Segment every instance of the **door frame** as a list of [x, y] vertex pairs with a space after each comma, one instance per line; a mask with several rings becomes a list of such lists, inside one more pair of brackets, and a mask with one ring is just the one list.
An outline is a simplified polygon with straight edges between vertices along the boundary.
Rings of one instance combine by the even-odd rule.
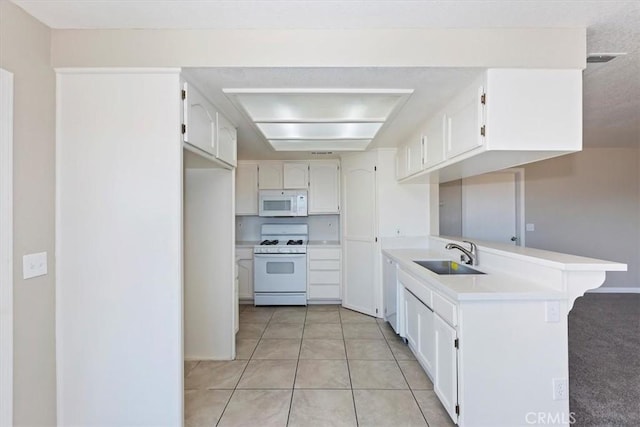
[[4, 69], [0, 69], [0, 237], [0, 301], [0, 425], [13, 425], [13, 74]]
[[[515, 183], [515, 225], [517, 241], [515, 245], [525, 247], [525, 225], [525, 168], [510, 168], [508, 169], [500, 170], [486, 173], [486, 175], [500, 173], [509, 173], [514, 175]], [[461, 183], [461, 203], [463, 212], [461, 214], [461, 221], [464, 222], [464, 208], [465, 198], [464, 177]], [[464, 230], [464, 224], [462, 224], [462, 230]], [[462, 231], [462, 237], [465, 237]]]

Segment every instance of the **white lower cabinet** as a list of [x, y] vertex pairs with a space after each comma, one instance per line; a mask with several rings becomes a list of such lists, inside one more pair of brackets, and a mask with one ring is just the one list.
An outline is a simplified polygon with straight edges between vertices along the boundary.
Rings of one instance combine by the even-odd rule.
[[[450, 308], [446, 305], [451, 303], [434, 291], [428, 289], [415, 278], [400, 269], [399, 276], [399, 282], [403, 289], [404, 301], [401, 309], [404, 322], [404, 336], [416, 358], [428, 375], [432, 378], [435, 392], [452, 419], [457, 422], [458, 389], [457, 372], [457, 330], [446, 322], [455, 317], [450, 315], [451, 310], [441, 310], [440, 307]], [[439, 315], [440, 311], [445, 315], [446, 321]], [[438, 312], [433, 312], [437, 304]]]
[[341, 248], [316, 248], [308, 246], [307, 254], [308, 256], [308, 290], [307, 299], [310, 301], [336, 301], [341, 299], [341, 289], [340, 282], [341, 273], [340, 266]]
[[238, 277], [238, 298], [241, 300], [253, 299], [254, 295], [253, 276], [253, 248], [237, 248], [236, 252], [238, 271], [237, 275]]
[[457, 359], [456, 330], [445, 322], [437, 315], [432, 315], [432, 321], [433, 341], [435, 345], [435, 356], [433, 374], [434, 391], [441, 401], [444, 407], [454, 422], [457, 418], [458, 381], [457, 368]]

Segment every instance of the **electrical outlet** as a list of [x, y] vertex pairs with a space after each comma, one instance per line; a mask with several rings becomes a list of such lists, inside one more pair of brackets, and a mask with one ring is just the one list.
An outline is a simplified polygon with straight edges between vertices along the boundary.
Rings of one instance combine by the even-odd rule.
[[566, 378], [555, 378], [552, 380], [553, 388], [553, 400], [564, 400], [568, 399], [568, 383]]
[[40, 276], [47, 274], [47, 252], [42, 252], [40, 253], [29, 254], [23, 256], [23, 279], [27, 279]]
[[560, 322], [560, 306], [559, 301], [547, 301], [545, 304], [545, 322]]
[[526, 231], [531, 232], [535, 231], [535, 224], [533, 223], [527, 223], [526, 226]]

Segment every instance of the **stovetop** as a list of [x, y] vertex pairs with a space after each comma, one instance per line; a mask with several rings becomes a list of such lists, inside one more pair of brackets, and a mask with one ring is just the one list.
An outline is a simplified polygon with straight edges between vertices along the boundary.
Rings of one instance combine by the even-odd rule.
[[306, 248], [308, 237], [308, 226], [305, 224], [263, 224], [261, 228], [261, 240], [260, 244], [254, 247], [254, 253], [277, 254], [302, 254], [306, 253]]

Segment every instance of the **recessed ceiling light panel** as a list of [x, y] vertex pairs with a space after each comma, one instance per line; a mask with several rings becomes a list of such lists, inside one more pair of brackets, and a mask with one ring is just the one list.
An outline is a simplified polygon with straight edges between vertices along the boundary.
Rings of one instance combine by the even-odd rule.
[[276, 151], [363, 151], [376, 136], [388, 120], [392, 118], [413, 92], [413, 89], [224, 89], [222, 90], [229, 98], [250, 120], [255, 127]]

